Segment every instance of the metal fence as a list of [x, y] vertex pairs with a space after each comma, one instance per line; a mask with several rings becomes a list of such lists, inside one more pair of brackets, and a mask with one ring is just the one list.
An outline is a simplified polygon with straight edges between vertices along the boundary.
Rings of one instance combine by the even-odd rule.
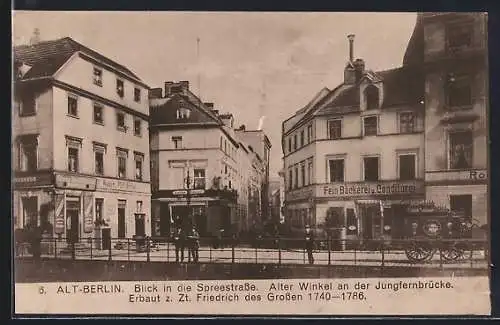
[[[328, 239], [315, 241], [312, 253], [315, 265], [403, 266], [447, 268], [446, 267], [486, 268], [488, 264], [488, 242], [484, 240], [463, 239], [445, 240], [417, 240], [409, 239], [387, 240], [351, 240]], [[180, 259], [182, 250], [177, 250], [180, 258], [176, 259], [176, 248], [169, 238], [149, 238], [138, 240], [131, 238], [114, 238], [104, 241], [99, 238], [88, 238], [73, 244], [64, 238], [43, 238], [38, 250], [29, 243], [15, 243], [15, 253], [17, 257], [33, 257], [33, 251], [39, 251], [41, 258], [58, 259], [151, 262], [193, 262], [187, 245], [183, 248], [184, 258]], [[226, 239], [218, 240], [211, 238], [201, 238], [198, 250], [198, 263], [252, 263], [275, 264], [310, 264], [304, 239], [288, 238], [268, 238], [261, 240], [246, 241]], [[410, 254], [419, 254], [426, 257], [416, 261]]]

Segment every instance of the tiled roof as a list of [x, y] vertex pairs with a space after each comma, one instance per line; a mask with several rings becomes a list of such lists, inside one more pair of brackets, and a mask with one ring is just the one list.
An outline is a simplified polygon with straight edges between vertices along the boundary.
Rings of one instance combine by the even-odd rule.
[[75, 41], [69, 37], [61, 38], [61, 39], [45, 41], [32, 45], [22, 45], [14, 47], [14, 59], [32, 66], [32, 67], [22, 78], [27, 79], [44, 77], [48, 77], [53, 75], [73, 54], [79, 51], [95, 58], [131, 77], [140, 81], [140, 78], [124, 66]]

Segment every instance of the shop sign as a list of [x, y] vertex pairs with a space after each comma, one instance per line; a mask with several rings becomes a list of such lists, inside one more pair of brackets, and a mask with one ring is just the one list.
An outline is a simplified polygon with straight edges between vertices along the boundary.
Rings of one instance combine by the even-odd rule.
[[346, 183], [340, 183], [320, 185], [316, 187], [316, 197], [346, 197], [369, 196], [380, 196], [403, 195], [410, 195], [423, 193], [423, 181], [382, 181], [380, 182], [368, 182]]
[[474, 169], [476, 170], [454, 171], [432, 172], [426, 173], [426, 181], [432, 181], [430, 182], [439, 181], [470, 181], [475, 182], [486, 181], [488, 178], [488, 173], [487, 169]]
[[52, 178], [52, 174], [48, 173], [45, 174], [33, 175], [18, 177], [14, 177], [14, 188], [26, 188], [51, 185], [53, 180]]
[[68, 175], [56, 174], [55, 179], [56, 186], [59, 188], [77, 189], [82, 190], [89, 190], [94, 191], [96, 188], [96, 179], [94, 178], [79, 176]]
[[65, 195], [63, 194], [55, 194], [55, 221], [54, 232], [57, 234], [63, 234], [65, 230], [65, 220], [64, 216], [65, 212], [64, 210], [65, 200]]
[[142, 183], [130, 181], [123, 180], [113, 179], [98, 178], [96, 184], [96, 189], [104, 191], [121, 191], [134, 192], [147, 193], [150, 186], [148, 183]]
[[292, 191], [286, 192], [285, 193], [285, 201], [289, 201], [306, 200], [312, 198], [314, 195], [314, 188], [312, 187], [308, 187], [304, 188], [298, 189]]
[[94, 227], [93, 205], [93, 196], [91, 192], [83, 192], [83, 202], [84, 224], [84, 232], [86, 233], [90, 233], [93, 231]]

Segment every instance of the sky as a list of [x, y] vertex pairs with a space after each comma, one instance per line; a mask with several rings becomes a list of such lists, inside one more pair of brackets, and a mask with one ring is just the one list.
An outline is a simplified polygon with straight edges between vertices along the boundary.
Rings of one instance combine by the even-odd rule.
[[190, 89], [205, 102], [214, 102], [215, 108], [222, 113], [231, 112], [235, 118], [235, 125], [245, 124], [248, 129], [256, 129], [263, 115], [262, 128], [271, 140], [271, 178], [278, 177], [277, 172], [282, 168], [281, 123], [305, 105], [324, 87], [332, 89], [342, 82], [344, 67], [348, 59], [348, 34], [355, 34], [354, 56], [365, 60], [367, 69], [378, 71], [400, 66], [407, 45], [416, 21], [416, 13], [335, 13], [193, 12], [29, 12], [18, 11], [13, 13], [13, 44], [24, 44], [28, 42], [35, 28], [39, 28], [41, 40], [55, 39], [68, 36], [129, 68], [151, 87], [162, 87], [165, 81], [186, 80], [190, 82]]

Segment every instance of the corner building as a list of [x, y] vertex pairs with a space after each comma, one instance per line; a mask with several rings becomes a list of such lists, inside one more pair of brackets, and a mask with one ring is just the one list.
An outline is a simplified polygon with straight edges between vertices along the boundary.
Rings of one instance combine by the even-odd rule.
[[364, 59], [354, 59], [354, 35], [349, 35], [349, 58], [345, 67], [343, 83], [332, 90], [324, 88], [303, 108], [283, 123], [282, 145], [284, 156], [285, 198], [285, 221], [293, 230], [302, 231], [305, 223], [317, 228], [342, 230], [336, 234], [342, 238], [374, 239], [382, 237], [397, 238], [403, 236], [405, 227], [403, 218], [399, 217], [403, 206], [409, 200], [421, 200], [425, 199], [424, 186], [424, 111], [421, 72], [417, 69], [408, 66], [382, 71], [373, 71], [366, 69]]
[[15, 228], [24, 228], [29, 224], [42, 226], [51, 235], [61, 237], [73, 242], [87, 243], [87, 237], [110, 236], [114, 238], [125, 238], [149, 233], [150, 225], [149, 139], [148, 132], [149, 111], [147, 94], [149, 88], [129, 69], [70, 38], [63, 38], [29, 45], [18, 46], [14, 50], [15, 73], [13, 121], [14, 213]]
[[475, 224], [484, 225], [488, 223], [488, 113], [489, 105], [488, 84], [487, 13], [426, 13], [418, 15], [416, 26], [405, 57], [408, 64], [421, 67], [425, 74], [425, 179], [427, 199], [473, 219]]

